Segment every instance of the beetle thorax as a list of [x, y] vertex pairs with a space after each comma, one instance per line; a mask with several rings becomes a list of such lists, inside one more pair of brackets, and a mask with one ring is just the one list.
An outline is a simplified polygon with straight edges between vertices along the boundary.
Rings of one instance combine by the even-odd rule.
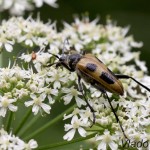
[[75, 70], [76, 69], [76, 65], [79, 61], [81, 59], [81, 55], [79, 54], [72, 54], [68, 56], [68, 64], [71, 69]]

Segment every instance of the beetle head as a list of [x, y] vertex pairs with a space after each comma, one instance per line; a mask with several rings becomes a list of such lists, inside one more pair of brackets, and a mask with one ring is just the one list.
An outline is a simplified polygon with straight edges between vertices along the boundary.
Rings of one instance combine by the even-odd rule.
[[75, 71], [76, 65], [80, 59], [81, 57], [81, 55], [79, 54], [69, 54], [71, 55], [67, 54], [69, 55], [62, 55], [59, 59], [59, 61], [56, 66], [57, 66], [57, 67], [61, 65], [68, 69], [72, 71]]

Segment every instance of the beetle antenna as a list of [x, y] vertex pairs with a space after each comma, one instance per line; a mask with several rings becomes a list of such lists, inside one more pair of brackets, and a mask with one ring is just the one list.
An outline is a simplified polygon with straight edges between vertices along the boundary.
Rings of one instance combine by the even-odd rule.
[[[59, 62], [55, 62], [53, 63], [46, 66], [46, 67], [50, 67], [58, 63]], [[58, 56], [54, 54], [49, 52], [50, 54], [58, 59], [60, 58]]]
[[60, 58], [58, 56], [54, 54], [49, 52], [49, 53], [58, 59]]
[[64, 40], [62, 52], [62, 56], [64, 56], [64, 52], [66, 48], [65, 44], [66, 46], [66, 42], [69, 46], [69, 38], [68, 37]]
[[119, 119], [111, 103], [111, 101], [109, 97], [108, 96], [107, 92], [104, 93], [107, 98], [108, 101], [110, 105], [111, 109], [115, 116], [117, 122], [118, 122], [122, 132], [125, 138], [128, 139], [123, 128]]
[[130, 78], [131, 79], [144, 88], [148, 91], [150, 92], [150, 89], [146, 86], [141, 83], [132, 77], [127, 75], [118, 75], [116, 74], [115, 76], [120, 79], [129, 79]]
[[50, 64], [45, 67], [50, 67], [58, 63], [59, 62], [55, 62], [55, 63]]

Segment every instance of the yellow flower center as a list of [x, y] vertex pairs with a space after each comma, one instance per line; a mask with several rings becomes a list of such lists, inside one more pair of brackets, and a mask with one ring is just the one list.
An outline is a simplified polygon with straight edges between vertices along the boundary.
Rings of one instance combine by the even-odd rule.
[[34, 101], [35, 104], [37, 105], [41, 105], [41, 102], [39, 98], [35, 98]]
[[104, 139], [105, 143], [110, 143], [111, 139], [111, 136], [108, 134], [105, 135], [103, 141]]
[[6, 97], [2, 102], [2, 106], [4, 107], [8, 107], [9, 103], [9, 101]]
[[76, 89], [72, 89], [71, 92], [71, 93], [73, 96], [77, 96], [78, 94], [77, 90]]

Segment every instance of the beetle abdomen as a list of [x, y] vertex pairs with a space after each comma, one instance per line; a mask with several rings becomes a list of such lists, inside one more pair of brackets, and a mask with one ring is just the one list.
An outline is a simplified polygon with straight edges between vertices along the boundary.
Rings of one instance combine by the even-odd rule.
[[87, 56], [85, 55], [81, 58], [77, 64], [76, 68], [77, 74], [81, 77], [87, 82], [93, 84], [95, 83], [100, 85], [102, 87], [107, 91], [108, 91], [112, 93], [116, 93], [120, 95], [124, 95], [122, 94], [124, 93], [122, 83], [116, 78], [114, 74], [113, 75], [106, 66], [100, 61], [95, 57], [91, 55], [89, 58], [87, 53]]

